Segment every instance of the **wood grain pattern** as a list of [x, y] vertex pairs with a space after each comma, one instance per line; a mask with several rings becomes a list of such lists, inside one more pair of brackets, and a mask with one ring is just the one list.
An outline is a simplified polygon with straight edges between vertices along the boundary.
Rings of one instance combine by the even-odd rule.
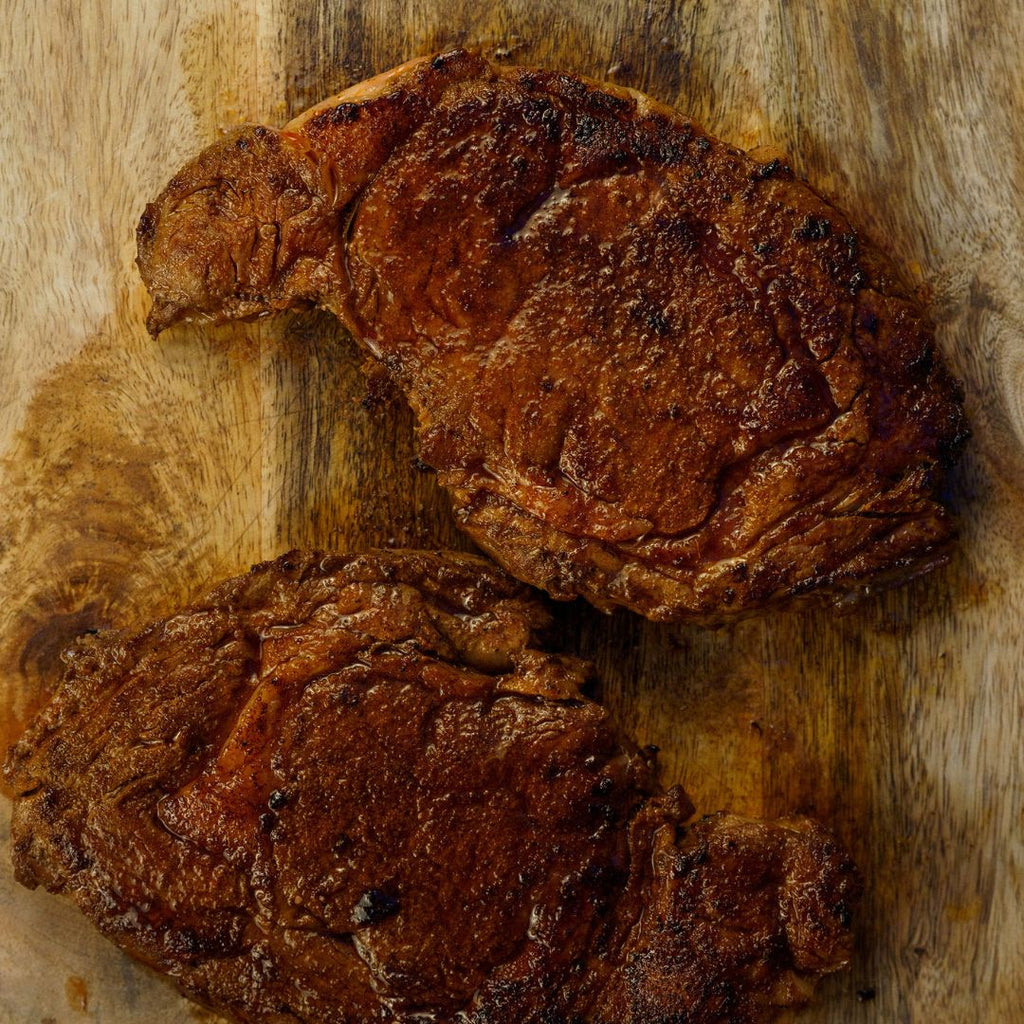
[[[134, 224], [144, 204], [183, 160], [227, 126], [247, 119], [280, 123], [314, 101], [412, 56], [456, 44], [479, 45], [500, 58], [559, 67], [643, 89], [693, 115], [715, 134], [745, 147], [772, 145], [910, 267], [931, 298], [941, 348], [966, 383], [975, 438], [949, 489], [963, 523], [961, 552], [947, 570], [836, 617], [826, 612], [783, 614], [717, 631], [659, 626], [570, 605], [556, 609], [562, 640], [597, 661], [607, 703], [636, 737], [660, 745], [665, 779], [683, 781], [699, 806], [768, 814], [810, 810], [831, 823], [851, 846], [869, 882], [854, 970], [828, 983], [807, 1022], [1010, 1022], [1024, 1007], [1024, 736], [1024, 499], [1024, 192], [1024, 20], [1020, 4], [961, 0], [763, 4], [597, 0], [585, 4], [422, 0], [107, 2], [36, 4], [13, 2], [1, 44], [0, 219], [0, 479], [6, 506], [0, 525], [0, 734], [8, 741], [51, 686], [61, 646], [80, 631], [160, 615], [216, 578], [300, 543], [345, 548], [417, 544], [465, 547], [431, 476], [414, 469], [409, 413], [398, 404], [366, 408], [355, 346], [328, 318], [316, 314], [202, 333], [178, 331], [154, 344], [142, 329], [146, 301], [132, 265]], [[6, 846], [8, 802], [0, 816], [0, 1020], [186, 1022], [202, 1015], [95, 935], [67, 905], [13, 885]]]

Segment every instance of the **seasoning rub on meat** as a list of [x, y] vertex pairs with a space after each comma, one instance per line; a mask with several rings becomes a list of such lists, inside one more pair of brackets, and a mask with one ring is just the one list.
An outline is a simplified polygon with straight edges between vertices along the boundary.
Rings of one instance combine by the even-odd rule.
[[959, 388], [941, 363], [925, 313], [888, 258], [864, 240], [849, 219], [794, 176], [780, 158], [758, 160], [708, 136], [690, 120], [636, 92], [553, 72], [492, 64], [464, 51], [413, 61], [312, 108], [281, 129], [250, 125], [208, 149], [178, 173], [141, 218], [138, 267], [154, 299], [148, 325], [154, 333], [181, 321], [215, 322], [315, 304], [335, 313], [407, 398], [417, 417], [420, 458], [438, 471], [463, 528], [510, 572], [560, 598], [582, 595], [603, 609], [624, 605], [652, 618], [718, 620], [813, 592], [838, 596], [924, 572], [946, 561], [954, 525], [936, 495], [967, 434]]
[[809, 999], [815, 979], [847, 963], [859, 880], [847, 856], [827, 830], [803, 817], [765, 823], [722, 814], [687, 823], [693, 809], [680, 789], [660, 790], [649, 754], [621, 737], [602, 708], [581, 694], [587, 666], [537, 645], [548, 615], [531, 591], [475, 557], [393, 552], [350, 556], [293, 553], [227, 582], [173, 617], [144, 628], [85, 637], [68, 653], [62, 685], [7, 757], [6, 778], [16, 792], [11, 839], [18, 879], [70, 897], [110, 940], [175, 980], [186, 994], [242, 1022], [498, 1024], [648, 1024], [767, 1021]]

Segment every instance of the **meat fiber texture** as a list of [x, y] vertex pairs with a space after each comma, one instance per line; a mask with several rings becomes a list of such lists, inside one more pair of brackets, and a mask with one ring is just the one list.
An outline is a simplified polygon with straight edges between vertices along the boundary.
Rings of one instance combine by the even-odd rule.
[[69, 651], [61, 687], [8, 755], [5, 776], [16, 792], [11, 842], [18, 880], [69, 896], [113, 942], [175, 980], [187, 995], [240, 1021], [504, 1024], [633, 1024], [767, 1021], [808, 1000], [816, 977], [844, 966], [850, 953], [850, 915], [861, 885], [848, 858], [826, 829], [803, 817], [768, 823], [722, 814], [687, 823], [693, 809], [680, 789], [659, 790], [649, 753], [620, 737], [603, 709], [580, 693], [588, 666], [537, 646], [547, 613], [527, 588], [472, 556], [390, 552], [352, 556], [293, 553], [227, 582], [175, 616], [137, 631], [108, 632], [82, 639]]
[[180, 170], [138, 226], [139, 268], [154, 300], [148, 323], [153, 334], [182, 321], [216, 322], [309, 305], [335, 312], [415, 411], [420, 455], [450, 492], [459, 524], [508, 571], [562, 599], [580, 594], [604, 610], [621, 604], [657, 620], [720, 620], [813, 591], [842, 596], [911, 577], [946, 562], [955, 527], [936, 495], [967, 434], [959, 386], [939, 361], [925, 312], [884, 255], [863, 240], [848, 219], [775, 159], [760, 161], [710, 137], [688, 119], [636, 92], [553, 72], [501, 66], [461, 51], [411, 62], [309, 110], [282, 129], [246, 126]]

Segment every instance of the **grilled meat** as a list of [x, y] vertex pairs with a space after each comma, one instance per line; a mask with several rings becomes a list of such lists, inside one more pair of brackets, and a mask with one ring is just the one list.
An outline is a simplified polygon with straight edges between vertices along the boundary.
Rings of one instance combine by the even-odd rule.
[[155, 301], [148, 322], [153, 333], [182, 320], [218, 321], [311, 304], [333, 311], [407, 397], [417, 417], [420, 454], [450, 492], [459, 523], [505, 569], [561, 599], [581, 594], [603, 609], [622, 604], [655, 619], [720, 619], [814, 590], [842, 594], [866, 584], [902, 580], [945, 562], [954, 527], [936, 492], [967, 434], [958, 385], [939, 362], [923, 309], [884, 255], [863, 241], [846, 217], [793, 175], [781, 160], [759, 161], [711, 138], [689, 120], [641, 95], [562, 74], [493, 65], [463, 51], [407, 64], [311, 109], [281, 130], [250, 126], [212, 147], [178, 173], [139, 224], [139, 267]]
[[109, 632], [83, 639], [68, 653], [62, 685], [7, 757], [6, 778], [17, 791], [11, 836], [18, 879], [69, 896], [109, 939], [175, 980], [186, 994], [240, 1021], [654, 1024], [658, 1022], [765, 1021], [808, 1000], [814, 979], [845, 964], [850, 952], [849, 914], [860, 886], [849, 860], [826, 830], [803, 817], [767, 823], [722, 814], [685, 824], [693, 809], [680, 789], [659, 790], [649, 755], [620, 737], [602, 708], [581, 694], [587, 666], [536, 645], [547, 614], [526, 588], [474, 557], [409, 553], [334, 556], [294, 553], [225, 583], [181, 613], [138, 631]]

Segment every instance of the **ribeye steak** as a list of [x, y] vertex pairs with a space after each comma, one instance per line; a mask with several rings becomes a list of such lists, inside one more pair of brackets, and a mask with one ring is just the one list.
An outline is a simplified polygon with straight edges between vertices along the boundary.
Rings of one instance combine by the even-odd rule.
[[846, 594], [867, 583], [900, 580], [946, 561], [953, 525], [936, 494], [967, 433], [958, 386], [938, 360], [926, 314], [887, 258], [861, 238], [847, 218], [792, 174], [782, 159], [758, 160], [709, 137], [691, 121], [637, 93], [563, 74], [498, 65], [459, 51], [406, 64], [307, 111], [283, 129], [245, 127], [183, 167], [143, 216], [138, 231], [140, 271], [155, 301], [148, 322], [153, 333], [177, 322], [252, 317], [291, 307], [317, 304], [335, 313], [407, 397], [417, 417], [420, 455], [450, 491], [458, 520], [474, 539], [513, 574], [562, 598], [582, 594], [602, 609], [623, 604], [655, 619], [722, 618], [811, 591]]
[[849, 915], [860, 885], [850, 862], [826, 829], [802, 817], [766, 823], [721, 814], [685, 824], [692, 810], [680, 789], [658, 790], [649, 755], [619, 736], [601, 707], [580, 694], [584, 663], [540, 650], [535, 638], [547, 615], [526, 587], [471, 556], [392, 552], [354, 556], [292, 554], [226, 583], [181, 613], [139, 631], [109, 632], [81, 640], [69, 651], [61, 687], [9, 754], [5, 775], [17, 791], [11, 837], [18, 879], [70, 896], [110, 939], [174, 979], [188, 995], [244, 1022], [531, 1024], [765, 1021], [808, 1000], [816, 976], [842, 967], [850, 951]]

